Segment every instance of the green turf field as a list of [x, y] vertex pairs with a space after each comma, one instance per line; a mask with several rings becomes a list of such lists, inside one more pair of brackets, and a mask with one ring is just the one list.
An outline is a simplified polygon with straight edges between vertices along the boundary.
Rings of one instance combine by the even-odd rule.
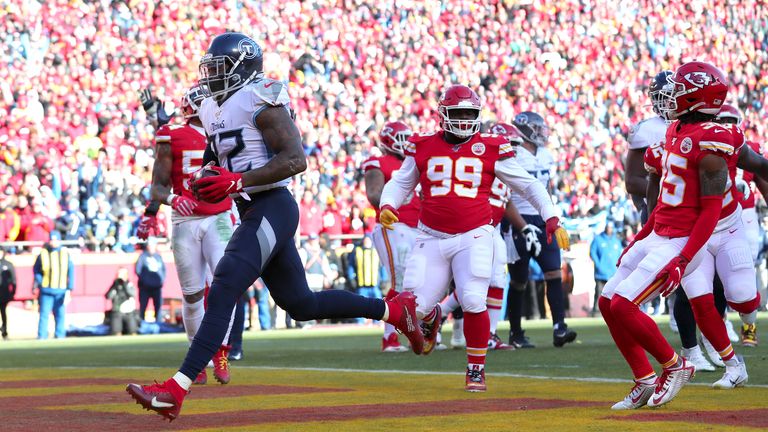
[[[247, 331], [244, 336], [244, 360], [233, 364], [233, 373], [242, 366], [293, 368], [326, 368], [462, 372], [466, 359], [463, 349], [435, 352], [428, 356], [417, 356], [411, 353], [384, 354], [379, 352], [379, 329], [345, 327], [341, 328], [329, 328], [301, 330]], [[0, 368], [61, 367], [152, 367], [167, 368], [171, 371], [179, 366], [186, 350], [187, 342], [184, 334], [150, 336], [71, 338], [64, 340], [36, 341], [13, 341], [0, 344]], [[528, 322], [524, 325], [536, 349], [489, 353], [487, 370], [489, 374], [499, 373], [535, 376], [622, 379], [631, 379], [628, 368], [613, 344], [602, 319], [572, 319], [569, 325], [579, 333], [578, 342], [559, 349], [552, 347], [550, 323], [546, 321]], [[768, 385], [768, 346], [764, 344], [748, 349], [735, 344], [736, 351], [746, 359], [750, 377], [750, 384]], [[679, 349], [679, 338], [669, 330], [666, 319], [658, 321], [667, 338]], [[718, 372], [698, 374], [694, 382], [704, 383], [716, 381], [722, 373]], [[444, 341], [450, 340], [450, 324], [443, 332]], [[507, 327], [502, 324], [499, 334], [506, 338]], [[767, 322], [768, 315], [762, 315], [760, 321]], [[736, 316], [731, 316], [735, 325], [738, 320]]]

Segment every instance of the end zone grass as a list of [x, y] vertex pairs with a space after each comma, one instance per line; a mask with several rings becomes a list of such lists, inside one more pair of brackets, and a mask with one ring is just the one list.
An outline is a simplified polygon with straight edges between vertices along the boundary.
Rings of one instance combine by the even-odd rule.
[[[768, 427], [768, 410], [764, 402], [768, 396], [768, 348], [736, 349], [745, 355], [750, 374], [750, 387], [728, 392], [712, 391], [707, 385], [719, 378], [722, 372], [696, 374], [695, 385], [686, 387], [674, 402], [661, 409], [644, 409], [629, 413], [614, 413], [607, 408], [629, 390], [629, 371], [613, 345], [601, 319], [581, 319], [568, 322], [579, 334], [579, 342], [558, 350], [551, 345], [551, 329], [548, 321], [525, 324], [537, 349], [490, 353], [488, 360], [488, 393], [477, 395], [463, 392], [464, 352], [460, 350], [437, 352], [422, 358], [409, 353], [381, 354], [379, 329], [339, 328], [245, 333], [244, 360], [233, 364], [233, 384], [194, 387], [180, 418], [171, 425], [133, 405], [123, 389], [128, 381], [146, 383], [167, 378], [177, 369], [186, 351], [187, 342], [184, 334], [135, 337], [72, 338], [60, 341], [19, 341], [0, 344], [0, 405], [0, 430], [60, 430], [255, 430], [440, 430], [649, 430], [754, 430]], [[680, 345], [664, 320], [662, 327], [671, 342]], [[448, 341], [451, 333], [443, 331], [444, 340]]]

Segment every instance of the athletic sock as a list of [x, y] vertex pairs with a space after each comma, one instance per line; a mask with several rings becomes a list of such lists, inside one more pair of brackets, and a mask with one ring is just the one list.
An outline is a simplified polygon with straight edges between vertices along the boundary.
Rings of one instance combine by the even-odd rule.
[[691, 306], [700, 329], [702, 333], [706, 338], [718, 352], [724, 361], [733, 357], [734, 353], [725, 325], [719, 313], [716, 309], [713, 294], [707, 294], [690, 299]]
[[501, 310], [503, 299], [503, 288], [493, 286], [488, 288], [487, 303], [487, 307], [490, 323], [490, 333], [492, 334], [496, 333], [498, 322], [500, 318]]
[[619, 295], [614, 295], [611, 301], [611, 310], [612, 314], [621, 324], [638, 344], [661, 364], [666, 365], [673, 359], [677, 360], [677, 355], [669, 343], [661, 333], [654, 320], [640, 310], [636, 304]]
[[464, 311], [464, 333], [466, 341], [466, 348], [468, 364], [485, 364], [485, 361], [490, 333], [490, 324], [487, 310], [476, 314]]
[[609, 329], [611, 335], [617, 347], [629, 365], [636, 380], [641, 380], [653, 375], [655, 378], [655, 372], [647, 357], [645, 352], [639, 344], [614, 316], [611, 310], [611, 300], [605, 297], [599, 296], [598, 304], [601, 314]]

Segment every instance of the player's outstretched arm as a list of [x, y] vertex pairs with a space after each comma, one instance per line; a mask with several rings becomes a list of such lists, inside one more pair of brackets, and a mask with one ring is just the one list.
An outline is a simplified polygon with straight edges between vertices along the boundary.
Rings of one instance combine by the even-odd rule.
[[761, 179], [764, 181], [768, 181], [768, 159], [758, 154], [747, 145], [742, 145], [737, 162], [737, 167], [753, 173], [758, 177], [754, 180]]
[[512, 158], [505, 158], [496, 162], [495, 167], [495, 173], [497, 177], [511, 189], [518, 193], [530, 203], [539, 213], [545, 221], [553, 217], [557, 217], [557, 212], [553, 204], [550, 196], [542, 183], [527, 172]]
[[383, 210], [386, 205], [395, 209], [399, 208], [408, 196], [415, 188], [419, 181], [420, 174], [416, 164], [415, 159], [411, 156], [406, 156], [401, 167], [383, 187], [380, 198], [380, 205]]
[[301, 141], [301, 135], [288, 110], [281, 106], [279, 107], [268, 107], [262, 110], [256, 118], [255, 122], [260, 131], [267, 146], [274, 152], [275, 156], [261, 167], [242, 173], [243, 187], [265, 185], [275, 183], [305, 171], [307, 167], [307, 163]]

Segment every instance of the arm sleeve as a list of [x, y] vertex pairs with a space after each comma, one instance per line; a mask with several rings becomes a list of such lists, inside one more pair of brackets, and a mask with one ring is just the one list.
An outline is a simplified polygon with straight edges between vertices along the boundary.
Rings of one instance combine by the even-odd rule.
[[528, 201], [539, 213], [545, 221], [553, 217], [557, 217], [557, 212], [545, 187], [535, 178], [526, 171], [512, 158], [508, 158], [497, 161], [495, 165], [495, 173], [497, 177], [509, 187]]
[[395, 208], [399, 208], [408, 196], [414, 189], [419, 181], [420, 174], [413, 157], [407, 155], [400, 169], [395, 174], [390, 181], [386, 183], [382, 191], [380, 202], [380, 207], [387, 205], [391, 206]]

